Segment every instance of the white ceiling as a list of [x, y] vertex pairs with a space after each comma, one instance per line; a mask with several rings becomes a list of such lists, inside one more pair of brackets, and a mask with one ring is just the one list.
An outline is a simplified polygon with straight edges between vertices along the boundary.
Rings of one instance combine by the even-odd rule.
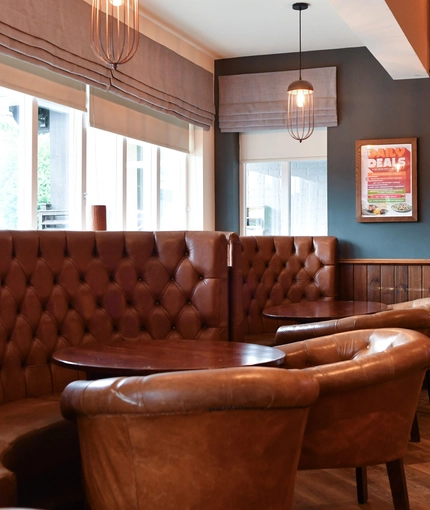
[[[186, 37], [217, 58], [223, 58], [293, 52], [298, 51], [298, 35], [299, 13], [292, 8], [293, 1], [279, 0], [139, 0], [144, 12], [148, 13], [155, 20]], [[364, 45], [337, 13], [327, 0], [313, 0], [307, 10], [302, 12], [302, 51], [360, 46]]]
[[[163, 27], [184, 38], [216, 59], [234, 57], [297, 52], [299, 43], [298, 29], [299, 21], [299, 12], [292, 9], [293, 0], [139, 0], [142, 14]], [[302, 12], [302, 51], [321, 50], [367, 46], [394, 79], [407, 78], [429, 77], [388, 8], [384, 0], [310, 0], [308, 9]], [[379, 33], [379, 27], [369, 27], [369, 18], [365, 12], [380, 10], [384, 20], [389, 20], [387, 28], [390, 32], [389, 42], [383, 39], [384, 34]], [[385, 64], [385, 60], [391, 63], [393, 69], [388, 69]], [[393, 47], [397, 56], [393, 59]]]

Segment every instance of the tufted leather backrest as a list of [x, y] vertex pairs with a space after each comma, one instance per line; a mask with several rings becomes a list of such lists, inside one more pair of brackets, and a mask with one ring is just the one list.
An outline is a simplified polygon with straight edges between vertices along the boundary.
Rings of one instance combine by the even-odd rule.
[[403, 457], [407, 448], [412, 421], [415, 414], [425, 372], [430, 366], [430, 339], [420, 332], [397, 328], [384, 328], [349, 331], [276, 347], [286, 353], [284, 367], [288, 369], [302, 369], [316, 378], [320, 385], [320, 396], [310, 412], [298, 469], [317, 469], [364, 466], [389, 462]]
[[314, 378], [299, 370], [290, 371], [257, 367], [180, 372], [143, 377], [115, 378], [99, 381], [77, 381], [68, 386], [62, 394], [61, 407], [64, 417], [77, 420], [88, 503], [93, 510], [127, 509], [178, 510], [200, 509], [211, 510], [265, 509], [284, 510], [291, 508], [298, 457], [309, 408], [318, 396], [318, 386]]
[[61, 231], [0, 231], [0, 403], [27, 397], [34, 397], [61, 390], [78, 374], [51, 364], [50, 357], [54, 351], [63, 347], [85, 343], [173, 338], [178, 339], [228, 340], [227, 269], [227, 245], [225, 236], [215, 232], [83, 232]]
[[278, 327], [286, 323], [263, 317], [262, 311], [267, 308], [291, 302], [326, 300], [334, 300], [337, 295], [337, 238], [330, 236], [311, 237], [287, 236], [240, 236], [240, 244], [231, 242], [233, 274], [237, 276], [238, 269], [233, 266], [240, 263], [241, 278], [235, 278], [230, 291], [234, 300], [242, 306], [242, 319], [241, 330], [236, 328], [236, 339], [245, 339], [245, 341], [255, 341], [256, 336], [270, 332], [273, 337]]

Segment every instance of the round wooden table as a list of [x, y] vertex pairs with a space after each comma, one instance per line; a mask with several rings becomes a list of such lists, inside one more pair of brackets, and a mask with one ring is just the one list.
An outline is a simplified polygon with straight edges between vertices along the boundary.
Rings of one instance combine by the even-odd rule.
[[315, 301], [313, 302], [303, 301], [296, 303], [291, 303], [268, 308], [263, 311], [263, 315], [269, 318], [287, 320], [294, 320], [298, 322], [307, 322], [341, 318], [356, 315], [369, 314], [385, 310], [388, 306], [379, 302], [356, 301]]
[[145, 375], [162, 372], [247, 366], [279, 366], [283, 361], [285, 356], [283, 352], [277, 349], [265, 346], [236, 342], [193, 340], [152, 340], [143, 342], [132, 342], [126, 341], [110, 345], [101, 344], [87, 345], [66, 348], [56, 351], [51, 358], [56, 364], [69, 368], [85, 371], [88, 379], [124, 375]]

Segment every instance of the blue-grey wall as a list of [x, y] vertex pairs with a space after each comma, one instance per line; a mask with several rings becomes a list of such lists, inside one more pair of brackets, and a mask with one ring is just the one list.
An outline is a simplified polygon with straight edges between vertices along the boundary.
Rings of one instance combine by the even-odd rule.
[[[302, 55], [303, 67], [314, 67], [337, 66], [337, 83], [339, 126], [328, 129], [328, 216], [329, 234], [339, 238], [341, 258], [391, 258], [395, 259], [430, 258], [430, 79], [408, 80], [393, 80], [365, 47], [330, 51], [308, 52]], [[355, 217], [355, 141], [364, 139], [405, 138], [415, 136], [418, 140], [418, 222], [386, 223], [357, 223]], [[215, 128], [216, 229], [239, 231], [239, 139], [237, 134], [221, 133]], [[216, 77], [222, 75], [297, 69], [297, 54], [285, 54], [220, 60], [215, 63]]]

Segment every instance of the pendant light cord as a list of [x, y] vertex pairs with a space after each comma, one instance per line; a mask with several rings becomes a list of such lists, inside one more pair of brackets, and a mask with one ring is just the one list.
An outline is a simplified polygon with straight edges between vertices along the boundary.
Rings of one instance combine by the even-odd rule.
[[302, 80], [301, 71], [302, 64], [301, 59], [301, 17], [302, 9], [300, 9], [299, 12], [299, 80]]

